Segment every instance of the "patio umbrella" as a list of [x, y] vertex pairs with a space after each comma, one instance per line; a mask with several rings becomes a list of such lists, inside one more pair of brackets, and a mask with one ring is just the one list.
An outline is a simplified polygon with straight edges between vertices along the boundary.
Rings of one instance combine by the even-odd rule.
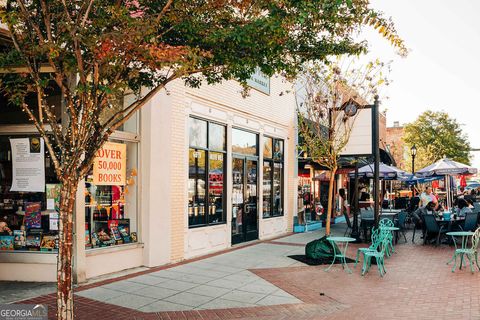
[[443, 176], [447, 175], [470, 174], [477, 174], [477, 169], [472, 167], [452, 160], [447, 158], [444, 158], [416, 172], [415, 175], [419, 177], [428, 177], [436, 175], [440, 175]]
[[[387, 164], [381, 163], [379, 165], [379, 178], [385, 180], [395, 180], [406, 175], [405, 171], [395, 167], [386, 165]], [[358, 173], [359, 177], [374, 178], [374, 165], [373, 163], [364, 166], [358, 169]], [[355, 177], [355, 172], [349, 173], [350, 177]]]
[[420, 177], [441, 176], [446, 176], [447, 202], [447, 206], [450, 207], [452, 202], [451, 199], [452, 198], [451, 191], [451, 175], [476, 174], [478, 169], [472, 167], [452, 160], [447, 158], [444, 158], [416, 172], [416, 175]]

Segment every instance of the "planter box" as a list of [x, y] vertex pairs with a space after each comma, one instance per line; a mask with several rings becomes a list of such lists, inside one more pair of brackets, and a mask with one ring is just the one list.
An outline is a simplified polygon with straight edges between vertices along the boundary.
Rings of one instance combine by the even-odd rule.
[[293, 231], [295, 232], [293, 233], [301, 233], [305, 232], [306, 228], [306, 226], [304, 225], [294, 225]]
[[334, 220], [335, 225], [337, 223], [347, 222], [346, 221], [344, 216], [338, 216], [340, 217], [335, 217]]
[[306, 225], [306, 231], [311, 231], [318, 230], [322, 228], [322, 223], [321, 221], [317, 221]]

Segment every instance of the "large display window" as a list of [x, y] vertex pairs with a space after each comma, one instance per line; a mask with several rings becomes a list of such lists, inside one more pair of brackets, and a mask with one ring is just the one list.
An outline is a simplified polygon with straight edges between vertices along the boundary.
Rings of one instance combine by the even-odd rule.
[[123, 244], [134, 243], [138, 241], [137, 226], [138, 217], [137, 213], [138, 143], [121, 141], [109, 141], [98, 153], [92, 169], [85, 179], [85, 244], [87, 249], [101, 247], [108, 247]]
[[0, 139], [0, 251], [26, 251], [55, 252], [58, 248], [58, 214], [59, 186], [50, 157], [44, 146], [43, 140], [38, 135], [2, 135]]
[[284, 140], [278, 139], [264, 136], [263, 155], [264, 159], [263, 164], [263, 217], [265, 218], [279, 216], [283, 216], [284, 212], [283, 208], [284, 190], [283, 184], [284, 174]]
[[191, 117], [189, 120], [189, 168], [188, 191], [188, 213], [189, 227], [193, 227], [204, 226], [214, 224], [225, 223], [226, 219], [225, 214], [225, 188], [226, 182], [225, 178], [226, 154], [226, 126], [201, 119]]

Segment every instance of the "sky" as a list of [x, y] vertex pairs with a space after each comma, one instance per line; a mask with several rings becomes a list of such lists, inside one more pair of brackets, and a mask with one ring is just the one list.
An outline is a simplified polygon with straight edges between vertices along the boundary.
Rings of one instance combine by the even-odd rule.
[[[392, 71], [389, 77], [393, 83], [382, 91], [389, 98], [383, 101], [380, 110], [387, 109], [387, 125], [392, 126], [394, 121], [399, 121], [401, 125], [413, 121], [425, 110], [445, 111], [459, 122], [467, 135], [473, 148], [480, 148], [480, 20], [478, 16], [480, 9], [480, 1], [476, 0], [371, 0], [371, 6], [388, 16], [392, 17], [399, 35], [403, 38], [410, 51], [406, 58], [399, 57], [387, 41], [374, 31], [366, 31], [361, 35], [369, 41], [369, 58], [379, 58], [386, 62], [392, 60]], [[473, 152], [472, 157], [472, 165], [480, 169], [480, 152]]]

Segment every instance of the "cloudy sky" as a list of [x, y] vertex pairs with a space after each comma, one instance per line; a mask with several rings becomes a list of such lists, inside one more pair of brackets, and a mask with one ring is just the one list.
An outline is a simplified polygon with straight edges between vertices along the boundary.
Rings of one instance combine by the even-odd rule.
[[[366, 31], [365, 36], [370, 44], [370, 57], [380, 57], [383, 61], [393, 60], [391, 78], [393, 82], [386, 91], [389, 99], [383, 102], [382, 109], [387, 109], [388, 125], [392, 125], [395, 120], [402, 124], [415, 120], [419, 114], [428, 109], [445, 111], [459, 122], [474, 148], [480, 148], [480, 20], [478, 16], [480, 9], [480, 0], [459, 0], [455, 1], [441, 0], [371, 0], [372, 7], [384, 12], [386, 16], [392, 16], [397, 29], [411, 51], [406, 59], [398, 57], [388, 43], [376, 33]], [[480, 152], [474, 152], [472, 165], [480, 168]]]

